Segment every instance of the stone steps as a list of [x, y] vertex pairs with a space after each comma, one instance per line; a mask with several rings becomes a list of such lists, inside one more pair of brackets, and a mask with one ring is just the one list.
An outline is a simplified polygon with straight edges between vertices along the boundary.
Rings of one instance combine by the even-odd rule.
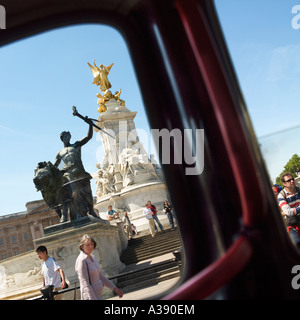
[[136, 261], [141, 261], [146, 260], [162, 255], [172, 252], [175, 250], [179, 249], [181, 247], [179, 243], [176, 247], [173, 243], [172, 245], [167, 245], [161, 248], [156, 249], [155, 253], [152, 248], [139, 252], [133, 252], [124, 257], [121, 258], [121, 261], [127, 265], [136, 263]]
[[141, 279], [141, 278], [154, 273], [161, 272], [167, 269], [176, 268], [178, 267], [177, 263], [174, 259], [170, 259], [165, 261], [157, 263], [153, 265], [139, 269], [123, 273], [118, 275], [118, 283], [123, 285], [124, 288], [124, 284], [130, 284], [134, 282], [134, 279], [138, 278]]
[[118, 287], [122, 289], [124, 293], [125, 293], [145, 287], [157, 284], [159, 282], [171, 279], [175, 277], [180, 277], [180, 271], [177, 262], [173, 259], [168, 259], [168, 260], [157, 263], [147, 267], [136, 270], [134, 270], [120, 274], [114, 278], [118, 278]]
[[136, 283], [129, 285], [123, 288], [124, 287], [121, 287], [124, 293], [126, 293], [144, 288], [150, 286], [155, 285], [160, 282], [168, 280], [180, 276], [180, 271], [179, 270], [175, 271], [169, 272], [165, 274], [159, 274], [152, 277], [150, 277], [150, 276], [143, 280], [144, 281], [137, 280]]
[[178, 231], [167, 230], [158, 232], [155, 237], [149, 235], [137, 238], [134, 238], [129, 241], [128, 248], [122, 252], [121, 257], [120, 256], [121, 261], [127, 265], [139, 262], [140, 261], [150, 259], [167, 253], [171, 253], [176, 250], [182, 247], [181, 239]]
[[[118, 287], [122, 288], [123, 292], [126, 293], [141, 289], [150, 286], [158, 284], [160, 282], [180, 276], [180, 269], [175, 258], [171, 258], [174, 251], [182, 248], [182, 244], [179, 232], [176, 228], [175, 231], [169, 229], [158, 232], [154, 238], [151, 235], [141, 236], [131, 239], [129, 242], [128, 248], [121, 253], [121, 261], [128, 266], [127, 270], [131, 270], [116, 276], [118, 283]], [[151, 259], [155, 258], [159, 261], [160, 257], [165, 260], [152, 264], [151, 263]], [[168, 258], [161, 256], [166, 255]], [[145, 267], [142, 265], [148, 265]]]

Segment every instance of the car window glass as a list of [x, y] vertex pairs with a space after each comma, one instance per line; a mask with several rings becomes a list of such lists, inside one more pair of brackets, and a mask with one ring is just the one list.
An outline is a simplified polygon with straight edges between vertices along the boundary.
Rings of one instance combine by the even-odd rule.
[[300, 32], [300, 6], [294, 1], [289, 0], [275, 1], [268, 0], [264, 1], [242, 1], [230, 0], [226, 1], [216, 0], [214, 1], [226, 42], [241, 89], [270, 178], [270, 189], [275, 183], [283, 187], [280, 178], [281, 174], [288, 171], [294, 176], [296, 185], [300, 185], [298, 174], [300, 174], [300, 153], [298, 141], [300, 130], [300, 109], [297, 104], [300, 99], [300, 44], [299, 40]]
[[[215, 1], [217, 10], [226, 41], [252, 122], [273, 183], [283, 170], [286, 164], [294, 154], [299, 154], [297, 143], [297, 136], [299, 132], [299, 124], [300, 110], [297, 106], [300, 94], [299, 89], [299, 68], [300, 62], [299, 53], [300, 47], [299, 43], [297, 17], [295, 3], [291, 1]], [[231, 15], [233, 9], [240, 14]]]
[[[84, 170], [93, 177], [90, 181], [96, 212], [103, 219], [108, 220], [109, 205], [119, 213], [119, 219], [113, 219], [115, 224], [124, 219], [125, 227], [123, 231], [127, 232], [125, 215], [126, 211], [137, 232], [130, 241], [133, 246], [135, 236], [147, 235], [152, 246], [152, 253], [148, 255], [141, 251], [138, 259], [147, 261], [146, 265], [168, 260], [172, 261], [174, 269], [172, 273], [169, 287], [176, 284], [181, 274], [173, 252], [179, 249], [176, 259], [180, 256], [182, 247], [181, 240], [173, 210], [165, 210], [164, 201], [171, 203], [152, 138], [140, 91], [126, 44], [119, 32], [108, 26], [90, 24], [63, 28], [48, 32], [2, 47], [0, 51], [0, 129], [2, 153], [0, 161], [0, 191], [1, 195], [0, 218], [0, 260], [10, 259], [16, 252], [23, 253], [28, 250], [28, 244], [19, 250], [9, 248], [8, 238], [5, 234], [11, 232], [10, 220], [23, 221], [24, 227], [21, 232], [31, 235], [25, 239], [32, 242], [43, 236], [43, 229], [58, 223], [55, 210], [43, 206], [43, 193], [47, 187], [42, 178], [38, 181], [42, 187], [37, 191], [37, 185], [33, 180], [36, 170], [47, 168], [49, 162], [55, 167], [56, 161], [61, 162], [56, 166], [64, 175], [64, 187], [71, 181], [83, 179], [78, 173], [78, 165], [70, 160], [72, 150], [63, 142], [67, 135], [60, 135], [64, 130], [71, 133], [70, 143], [78, 146], [88, 134], [89, 122], [86, 117], [90, 118], [98, 128], [94, 127], [93, 138], [81, 147], [81, 158]], [[158, 221], [155, 226], [152, 240], [148, 221], [144, 215], [145, 203], [149, 200], [156, 206]], [[125, 264], [136, 264], [137, 253], [120, 257]], [[14, 230], [16, 248], [23, 236], [17, 236]], [[29, 215], [32, 219], [32, 223], [24, 221]], [[77, 114], [73, 115], [73, 106], [76, 107]], [[145, 242], [144, 247], [151, 251]], [[98, 77], [94, 74], [99, 71]]]

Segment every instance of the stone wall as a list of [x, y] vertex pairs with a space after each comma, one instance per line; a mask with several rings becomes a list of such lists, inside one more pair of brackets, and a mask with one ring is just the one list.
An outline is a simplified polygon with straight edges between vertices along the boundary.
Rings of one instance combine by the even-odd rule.
[[117, 210], [120, 214], [121, 219], [123, 216], [123, 212], [127, 211], [131, 222], [137, 227], [138, 232], [147, 231], [149, 230], [148, 222], [143, 214], [146, 202], [150, 200], [152, 204], [156, 206], [161, 223], [167, 227], [169, 225], [167, 217], [163, 212], [163, 202], [168, 199], [167, 189], [165, 184], [160, 181], [155, 181], [153, 182], [148, 182], [144, 184], [134, 185], [122, 190], [122, 192], [103, 197], [100, 201], [95, 204], [95, 208], [99, 211], [99, 216], [103, 219], [107, 219], [107, 215], [108, 205], [112, 205], [113, 209]]
[[[128, 242], [123, 230], [123, 223], [119, 223], [115, 225], [111, 225], [108, 223], [95, 222], [80, 226], [69, 228], [48, 234], [41, 238], [35, 240], [35, 247], [42, 245], [46, 246], [48, 250], [48, 254], [54, 258], [60, 265], [64, 271], [68, 282], [72, 285], [76, 282], [78, 283], [77, 276], [75, 272], [75, 262], [80, 252], [78, 246], [81, 238], [85, 233], [95, 238], [97, 246], [93, 252], [102, 269], [103, 274], [108, 277], [114, 276], [121, 272], [125, 269], [125, 265], [120, 261], [120, 254], [127, 246]], [[1, 261], [0, 266], [0, 299], [14, 300], [27, 299], [41, 294], [39, 290], [43, 284], [43, 279], [41, 273], [41, 263], [35, 251], [26, 253]], [[106, 297], [111, 296], [111, 291], [106, 289], [105, 293]]]

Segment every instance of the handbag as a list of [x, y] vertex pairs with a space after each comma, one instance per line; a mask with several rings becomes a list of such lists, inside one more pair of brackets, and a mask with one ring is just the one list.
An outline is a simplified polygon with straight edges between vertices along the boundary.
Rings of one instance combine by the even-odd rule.
[[44, 299], [47, 300], [53, 300], [53, 292], [54, 286], [52, 285], [47, 285], [43, 287], [40, 290], [40, 291], [42, 294]]

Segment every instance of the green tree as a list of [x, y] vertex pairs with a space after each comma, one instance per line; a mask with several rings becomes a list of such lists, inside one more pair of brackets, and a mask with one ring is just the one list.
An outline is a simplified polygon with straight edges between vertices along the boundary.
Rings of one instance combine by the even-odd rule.
[[279, 175], [276, 179], [276, 183], [282, 186], [283, 188], [283, 186], [280, 179], [281, 175], [286, 172], [290, 172], [293, 176], [293, 177], [297, 177], [296, 176], [297, 167], [300, 167], [300, 157], [296, 154], [294, 154], [291, 158], [286, 164], [284, 167], [284, 169]]

